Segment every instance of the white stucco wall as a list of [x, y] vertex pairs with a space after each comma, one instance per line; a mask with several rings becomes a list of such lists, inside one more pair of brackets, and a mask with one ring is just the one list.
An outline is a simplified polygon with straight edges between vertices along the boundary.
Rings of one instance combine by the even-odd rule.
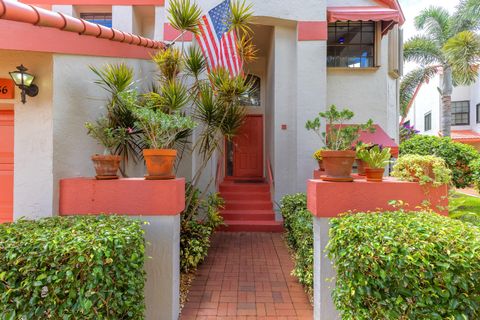
[[2, 103], [14, 103], [15, 121], [14, 140], [14, 220], [24, 216], [34, 218], [50, 216], [53, 209], [53, 200], [52, 151], [53, 147], [52, 130], [52, 55], [45, 53], [33, 53], [29, 52], [0, 50], [0, 78], [9, 78], [8, 72], [15, 70], [16, 66], [22, 64], [29, 69], [28, 72], [36, 76], [34, 83], [39, 86], [39, 94], [35, 97], [27, 97], [27, 104], [20, 103], [20, 91], [17, 87], [15, 100], [1, 100]]

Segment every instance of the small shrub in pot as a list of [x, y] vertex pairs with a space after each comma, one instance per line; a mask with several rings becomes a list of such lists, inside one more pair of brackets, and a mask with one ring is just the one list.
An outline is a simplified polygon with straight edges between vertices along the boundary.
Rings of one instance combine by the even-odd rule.
[[389, 163], [391, 156], [391, 148], [383, 148], [377, 145], [376, 145], [371, 148], [362, 150], [356, 154], [361, 160], [365, 162], [367, 166], [365, 169], [366, 177], [367, 181], [378, 182], [382, 182], [383, 178], [385, 167]]
[[[351, 120], [355, 114], [349, 109], [338, 110], [336, 106], [332, 104], [327, 111], [319, 113], [319, 116], [312, 120], [306, 121], [306, 129], [314, 131], [321, 139], [325, 146], [325, 150], [321, 152], [323, 164], [325, 167], [326, 175], [321, 179], [328, 181], [344, 181], [349, 182], [353, 181], [351, 174], [353, 164], [355, 160], [356, 151], [352, 150], [352, 144], [359, 138], [360, 130], [374, 130], [373, 123], [371, 119], [365, 124], [360, 125], [348, 124], [344, 122]], [[321, 123], [323, 119], [328, 123], [325, 132], [321, 132]]]
[[93, 138], [104, 147], [104, 152], [102, 155], [96, 154], [91, 157], [94, 164], [97, 179], [117, 179], [118, 177], [117, 173], [120, 165], [121, 157], [115, 154], [115, 150], [127, 139], [128, 135], [127, 129], [110, 127], [108, 119], [104, 117], [102, 117], [94, 123], [89, 122], [85, 123], [85, 127], [87, 130], [87, 134]]
[[394, 166], [391, 175], [405, 181], [419, 182], [422, 185], [430, 183], [434, 186], [439, 186], [449, 184], [452, 179], [452, 171], [446, 167], [445, 161], [441, 158], [434, 156], [424, 156], [412, 154], [408, 154], [400, 157]]

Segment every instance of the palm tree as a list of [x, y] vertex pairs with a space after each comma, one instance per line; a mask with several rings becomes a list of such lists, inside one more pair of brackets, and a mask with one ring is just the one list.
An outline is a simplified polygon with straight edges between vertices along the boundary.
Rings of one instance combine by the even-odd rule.
[[456, 9], [455, 13], [451, 14], [444, 8], [432, 6], [423, 10], [415, 19], [415, 27], [423, 33], [410, 39], [404, 44], [404, 57], [406, 61], [417, 62], [420, 66], [406, 75], [402, 81], [400, 91], [401, 114], [405, 117], [408, 112], [407, 108], [417, 87], [423, 82], [427, 81], [437, 74], [441, 75], [441, 84], [439, 90], [442, 102], [442, 112], [441, 131], [444, 136], [451, 136], [451, 96], [454, 85], [470, 85], [476, 81], [478, 74], [478, 65], [480, 61], [480, 37], [476, 32], [480, 27], [480, 0], [462, 0]]

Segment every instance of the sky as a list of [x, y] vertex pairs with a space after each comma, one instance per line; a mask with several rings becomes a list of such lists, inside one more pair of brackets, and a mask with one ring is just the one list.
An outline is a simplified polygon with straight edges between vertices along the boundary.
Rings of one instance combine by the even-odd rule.
[[[445, 8], [451, 12], [454, 12], [455, 8], [458, 4], [460, 0], [398, 0], [401, 6], [405, 16], [406, 20], [405, 24], [403, 25], [404, 35], [404, 41], [408, 40], [408, 39], [417, 34], [414, 24], [414, 19], [422, 10], [431, 6], [440, 6]], [[405, 66], [405, 72], [410, 71], [415, 68], [415, 63], [407, 63]]]

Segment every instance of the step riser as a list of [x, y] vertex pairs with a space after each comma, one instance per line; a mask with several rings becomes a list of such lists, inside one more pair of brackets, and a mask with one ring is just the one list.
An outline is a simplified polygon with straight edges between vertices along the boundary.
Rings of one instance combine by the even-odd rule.
[[260, 203], [251, 203], [247, 202], [243, 203], [233, 203], [226, 201], [225, 208], [227, 210], [272, 210], [274, 205], [270, 202]]
[[270, 193], [266, 192], [262, 193], [254, 193], [250, 194], [242, 193], [224, 193], [219, 195], [223, 198], [223, 199], [227, 201], [230, 200], [239, 201], [237, 200], [243, 201], [270, 201], [271, 199]]
[[236, 232], [271, 232], [278, 233], [283, 232], [283, 226], [281, 225], [274, 225], [276, 226], [268, 225], [227, 225], [229, 226], [224, 226], [219, 229], [218, 231]]
[[240, 185], [230, 185], [226, 184], [228, 185], [220, 185], [219, 190], [220, 188], [220, 193], [229, 192], [242, 193], [263, 192], [269, 192], [270, 190], [268, 185], [255, 185], [251, 186], [245, 185], [246, 186]]
[[243, 213], [239, 212], [241, 213], [221, 213], [222, 217], [226, 220], [243, 221], [247, 220], [262, 221], [273, 221], [275, 218], [275, 214], [273, 213], [257, 214], [247, 214]]

